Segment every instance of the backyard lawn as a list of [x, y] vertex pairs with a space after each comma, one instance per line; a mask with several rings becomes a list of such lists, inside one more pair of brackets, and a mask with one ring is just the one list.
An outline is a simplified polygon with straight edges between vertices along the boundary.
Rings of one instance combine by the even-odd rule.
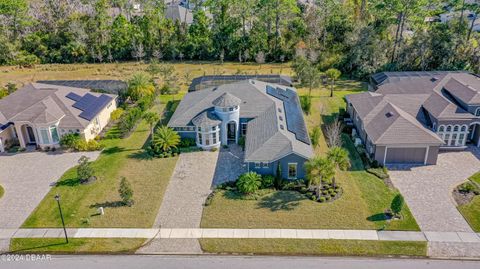
[[[204, 208], [201, 226], [205, 228], [301, 228], [344, 229], [376, 229], [399, 230], [420, 230], [417, 224], [406, 205], [402, 213], [403, 218], [386, 223], [383, 212], [389, 208], [392, 200], [398, 192], [387, 187], [381, 180], [365, 171], [362, 162], [349, 138], [344, 136], [344, 147], [348, 149], [352, 166], [350, 170], [338, 173], [337, 182], [344, 188], [344, 194], [340, 199], [330, 203], [318, 203], [310, 200], [299, 193], [291, 191], [275, 191], [256, 200], [244, 200], [234, 193], [229, 191], [222, 191], [215, 195], [211, 204]], [[332, 119], [332, 114], [337, 113], [340, 108], [345, 106], [343, 99], [344, 95], [363, 90], [362, 84], [350, 81], [341, 81], [338, 85], [333, 98], [328, 97], [330, 92], [323, 90], [313, 90], [312, 113], [305, 118], [310, 129]], [[316, 150], [317, 154], [324, 154], [328, 149], [324, 138], [322, 137]], [[301, 88], [300, 93], [306, 93]]]
[[204, 251], [210, 253], [261, 254], [273, 255], [277, 254], [282, 255], [321, 255], [346, 256], [426, 256], [427, 252], [427, 242], [408, 242], [386, 241], [370, 241], [348, 240], [323, 240], [301, 239], [200, 239], [200, 243]]
[[[480, 232], [480, 195], [476, 195], [470, 203], [463, 205], [459, 206], [458, 208], [461, 213], [470, 225], [475, 232]], [[479, 187], [480, 185], [480, 171], [469, 178], [472, 182], [475, 182]]]
[[[58, 193], [61, 197], [62, 208], [64, 213], [66, 226], [71, 227], [143, 227], [148, 228], [153, 225], [165, 191], [178, 157], [159, 159], [149, 159], [142, 149], [149, 136], [149, 126], [143, 120], [131, 135], [124, 139], [115, 138], [115, 127], [106, 134], [112, 138], [101, 141], [107, 146], [99, 157], [92, 165], [96, 173], [97, 179], [94, 183], [85, 185], [79, 184], [75, 168], [68, 170], [46, 196], [22, 226], [26, 227], [62, 227], [58, 214], [58, 210], [54, 197]], [[130, 207], [119, 205], [120, 198], [118, 193], [119, 183], [122, 176], [132, 184], [134, 205]], [[152, 109], [160, 114], [164, 110], [165, 104], [157, 103]], [[96, 209], [101, 206], [105, 208], [105, 215], [98, 215]]]

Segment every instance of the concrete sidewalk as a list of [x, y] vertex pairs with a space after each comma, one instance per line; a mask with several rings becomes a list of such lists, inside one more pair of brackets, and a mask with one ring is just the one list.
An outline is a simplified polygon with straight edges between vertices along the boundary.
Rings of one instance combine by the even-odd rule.
[[[81, 228], [77, 229], [67, 229], [67, 233], [70, 238], [139, 238], [152, 239], [156, 238], [163, 239], [189, 239], [212, 238], [265, 238], [304, 239], [327, 239], [350, 240], [399, 241], [418, 241], [452, 243], [480, 243], [480, 234], [463, 232], [422, 232], [400, 231], [353, 230], [332, 230], [310, 229], [220, 229], [198, 228], [166, 228], [154, 229], [110, 228]], [[43, 229], [0, 229], [0, 239], [21, 238], [60, 238], [64, 236], [63, 229], [51, 228]]]

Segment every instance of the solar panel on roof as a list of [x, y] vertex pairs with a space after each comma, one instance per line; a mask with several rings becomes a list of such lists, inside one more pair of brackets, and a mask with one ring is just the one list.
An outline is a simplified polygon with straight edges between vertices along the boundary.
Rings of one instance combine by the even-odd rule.
[[75, 93], [71, 92], [67, 94], [66, 97], [74, 101], [79, 101], [82, 97], [79, 95]]
[[283, 101], [285, 115], [287, 126], [287, 130], [295, 134], [296, 139], [307, 144], [311, 144], [308, 136], [308, 132], [304, 121], [302, 112], [296, 93], [290, 89], [284, 90], [280, 88], [275, 88], [268, 85], [266, 87], [267, 94], [268, 94]]
[[79, 100], [75, 103], [72, 106], [83, 111], [87, 109], [87, 107], [97, 99], [98, 98], [89, 93], [87, 93]]
[[95, 97], [95, 100], [87, 106], [85, 110], [82, 111], [79, 116], [85, 119], [91, 121], [109, 102], [113, 99], [109, 96], [103, 94], [98, 97]]

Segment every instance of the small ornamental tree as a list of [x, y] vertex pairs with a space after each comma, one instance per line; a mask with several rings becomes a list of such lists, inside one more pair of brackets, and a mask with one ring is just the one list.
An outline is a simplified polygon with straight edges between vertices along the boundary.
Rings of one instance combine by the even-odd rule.
[[281, 189], [283, 181], [282, 175], [281, 166], [279, 162], [277, 162], [277, 166], [276, 173], [275, 177], [274, 186], [276, 189]]
[[133, 191], [130, 184], [126, 179], [125, 177], [121, 177], [120, 185], [118, 191], [122, 200], [123, 205], [132, 206], [134, 202], [132, 198], [133, 198]]
[[94, 175], [94, 171], [90, 164], [89, 159], [88, 157], [84, 156], [83, 156], [78, 160], [79, 165], [77, 168], [77, 173], [78, 177], [80, 180], [80, 182], [85, 182], [89, 179]]
[[249, 173], [242, 174], [238, 179], [236, 183], [236, 185], [239, 191], [245, 194], [250, 194], [254, 193], [260, 188], [262, 183], [262, 179], [260, 175], [255, 172], [247, 172]]
[[330, 97], [333, 97], [333, 93], [335, 81], [341, 76], [341, 72], [338, 70], [334, 68], [329, 68], [325, 73], [328, 78], [329, 78], [330, 82], [331, 89], [330, 93]]
[[399, 216], [403, 208], [404, 203], [404, 199], [402, 195], [401, 194], [397, 194], [392, 201], [391, 206], [392, 214], [393, 212], [394, 216]]

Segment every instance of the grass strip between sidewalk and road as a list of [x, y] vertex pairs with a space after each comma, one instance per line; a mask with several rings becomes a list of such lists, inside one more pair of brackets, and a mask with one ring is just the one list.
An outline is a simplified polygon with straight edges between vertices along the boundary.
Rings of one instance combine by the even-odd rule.
[[11, 240], [10, 245], [10, 252], [15, 253], [40, 253], [63, 254], [71, 254], [106, 253], [110, 254], [115, 253], [134, 253], [145, 241], [145, 239], [138, 239], [98, 238], [70, 238], [68, 245], [63, 238], [16, 238]]
[[384, 241], [346, 240], [332, 240], [298, 239], [199, 239], [203, 251], [210, 253], [235, 254], [283, 255], [316, 255], [339, 256], [414, 256], [423, 257], [427, 255], [427, 242]]

